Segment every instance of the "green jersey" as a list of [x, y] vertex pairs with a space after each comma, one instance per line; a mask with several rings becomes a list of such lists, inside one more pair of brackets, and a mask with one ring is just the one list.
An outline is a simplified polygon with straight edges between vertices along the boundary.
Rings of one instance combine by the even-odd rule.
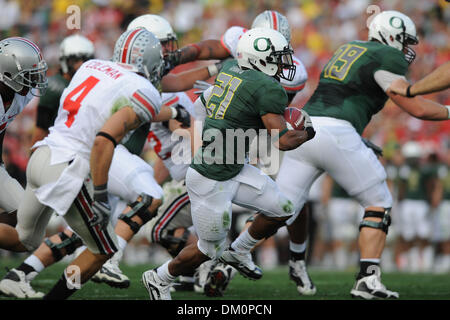
[[341, 46], [334, 54], [322, 71], [317, 89], [304, 107], [305, 111], [311, 116], [329, 117], [346, 120], [352, 124], [360, 135], [373, 116], [381, 110], [388, 98], [386, 94], [374, 79], [374, 73], [379, 70], [383, 70], [403, 76], [407, 73], [408, 64], [402, 52], [396, 49], [374, 41], [353, 41]]
[[52, 126], [57, 115], [59, 107], [60, 101], [61, 96], [65, 88], [69, 85], [69, 81], [63, 77], [60, 73], [48, 78], [48, 85], [47, 89], [42, 97], [40, 97], [38, 106], [37, 115], [37, 126], [43, 129], [47, 129]]
[[427, 189], [428, 183], [432, 178], [436, 177], [436, 172], [432, 170], [431, 166], [411, 166], [405, 165], [400, 168], [400, 181], [404, 184], [405, 188], [404, 198], [407, 199], [417, 200], [421, 200], [428, 201], [428, 194]]
[[[250, 143], [249, 139], [244, 139], [244, 153], [237, 149], [241, 142], [236, 138], [230, 137], [233, 133], [242, 137], [242, 131], [247, 137], [261, 129], [265, 128], [261, 116], [270, 113], [283, 115], [288, 102], [287, 94], [278, 81], [262, 72], [254, 70], [242, 70], [234, 59], [225, 64], [216, 78], [214, 87], [208, 100], [201, 96], [207, 110], [207, 116], [204, 123], [202, 136], [203, 144], [194, 157], [191, 166], [202, 175], [211, 179], [222, 181], [230, 179], [237, 175], [243, 167]], [[218, 138], [219, 134], [223, 138], [221, 142]]]

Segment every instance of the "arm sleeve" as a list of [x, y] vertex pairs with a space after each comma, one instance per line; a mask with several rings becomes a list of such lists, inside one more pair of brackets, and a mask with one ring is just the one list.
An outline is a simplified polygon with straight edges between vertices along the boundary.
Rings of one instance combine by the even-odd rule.
[[132, 107], [142, 122], [148, 122], [152, 120], [159, 112], [161, 108], [162, 103], [161, 98], [154, 88], [142, 88], [135, 91], [132, 95], [130, 99]]
[[402, 75], [397, 74], [384, 70], [377, 70], [374, 74], [374, 78], [376, 82], [383, 90], [385, 93], [393, 81], [398, 79], [402, 79], [406, 80], [406, 78]]
[[260, 116], [262, 116], [268, 113], [280, 114], [284, 114], [284, 110], [288, 104], [288, 98], [286, 93], [284, 89], [279, 85], [273, 84], [275, 85], [267, 85], [263, 86], [258, 90], [256, 94], [258, 95], [257, 100]]

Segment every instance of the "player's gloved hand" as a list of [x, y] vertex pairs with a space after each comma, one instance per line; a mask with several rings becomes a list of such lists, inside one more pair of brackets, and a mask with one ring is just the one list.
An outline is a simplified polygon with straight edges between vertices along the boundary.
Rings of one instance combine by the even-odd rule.
[[361, 138], [365, 145], [371, 149], [372, 149], [376, 156], [382, 157], [383, 155], [383, 153], [382, 148], [381, 148], [373, 143], [367, 139], [365, 138]]
[[111, 209], [108, 201], [106, 185], [100, 186], [94, 186], [94, 200], [92, 204], [92, 210], [94, 214], [93, 218], [91, 218], [89, 222], [92, 227], [99, 225], [101, 229], [106, 229], [107, 225], [108, 225], [111, 214]]
[[164, 56], [164, 67], [163, 76], [167, 74], [174, 68], [178, 65], [180, 64], [181, 56], [181, 50], [179, 49], [175, 51], [169, 53]]
[[307, 142], [308, 141], [312, 139], [313, 139], [316, 133], [316, 132], [313, 127], [310, 117], [305, 110], [301, 109], [301, 111], [305, 119], [304, 122], [305, 131], [307, 132], [308, 136]]
[[205, 81], [200, 80], [196, 80], [196, 81], [193, 86], [193, 88], [198, 89], [200, 90], [194, 91], [195, 94], [199, 95], [203, 93], [205, 91], [210, 87], [213, 85]]
[[191, 123], [191, 118], [189, 113], [183, 106], [179, 105], [178, 105], [174, 107], [170, 107], [172, 108], [172, 114], [173, 112], [172, 118], [180, 122], [181, 123], [181, 127], [186, 128], [190, 127]]

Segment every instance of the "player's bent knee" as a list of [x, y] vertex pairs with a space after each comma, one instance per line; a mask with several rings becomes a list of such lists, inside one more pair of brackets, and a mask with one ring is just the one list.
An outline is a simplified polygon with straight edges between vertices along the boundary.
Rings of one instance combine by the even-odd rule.
[[[128, 212], [120, 215], [119, 219], [125, 222], [135, 234], [139, 232], [140, 228], [144, 225], [156, 215], [157, 209], [162, 203], [162, 199], [155, 199], [149, 195], [144, 193], [139, 196], [138, 200], [128, 206], [132, 209]], [[139, 224], [131, 219], [136, 216], [142, 220], [142, 224]], [[157, 208], [150, 212], [149, 209], [151, 207], [156, 207]]]
[[[381, 230], [387, 234], [388, 234], [388, 230], [391, 223], [390, 210], [392, 208], [380, 208], [381, 210], [380, 211], [376, 210], [366, 210], [364, 214], [363, 219], [360, 224], [359, 229], [360, 230], [365, 227], [377, 229]], [[377, 221], [368, 220], [365, 218], [376, 218]]]
[[61, 241], [60, 243], [55, 243], [51, 241], [51, 238], [47, 238], [43, 241], [49, 248], [51, 250], [53, 258], [54, 258], [55, 262], [60, 261], [65, 255], [69, 255], [75, 252], [76, 249], [82, 245], [82, 239], [74, 233], [70, 237], [63, 232], [57, 233]]
[[225, 239], [215, 241], [211, 241], [200, 239], [198, 240], [197, 244], [198, 248], [204, 255], [208, 256], [211, 260], [217, 259], [222, 255], [227, 245], [226, 241], [226, 237]]

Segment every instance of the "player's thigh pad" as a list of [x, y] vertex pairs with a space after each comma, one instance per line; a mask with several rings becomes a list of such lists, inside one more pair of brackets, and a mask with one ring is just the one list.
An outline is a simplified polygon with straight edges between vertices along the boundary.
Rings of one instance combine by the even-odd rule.
[[64, 217], [71, 229], [82, 238], [84, 244], [95, 254], [112, 254], [118, 251], [117, 237], [114, 231], [113, 225], [110, 220], [105, 229], [101, 229], [100, 226], [91, 226], [90, 221], [94, 216], [91, 205], [92, 201], [93, 191], [92, 180], [85, 180], [81, 190], [75, 199], [74, 202]]
[[18, 208], [16, 229], [18, 233], [21, 243], [29, 250], [33, 250], [37, 248], [44, 238], [46, 229], [53, 212], [51, 208], [41, 204], [35, 195], [34, 190], [43, 185], [56, 181], [67, 166], [68, 162], [54, 165], [50, 165], [51, 152], [48, 147], [44, 146], [36, 149], [29, 161], [26, 172], [27, 184], [26, 188]]
[[269, 217], [283, 217], [292, 216], [294, 212], [294, 207], [292, 201], [281, 192], [274, 180], [273, 180], [259, 169], [253, 166], [246, 164], [238, 175], [232, 178], [231, 180], [237, 182], [239, 186], [233, 199], [233, 203], [249, 209], [258, 211]]
[[23, 198], [24, 190], [17, 180], [11, 177], [6, 170], [3, 164], [0, 167], [0, 207], [7, 212], [17, 210], [20, 202]]
[[115, 149], [108, 177], [108, 192], [119, 197], [129, 203], [135, 201], [141, 193], [145, 193], [156, 199], [161, 199], [163, 192], [161, 187], [155, 181], [153, 173], [153, 168], [141, 158], [132, 154], [122, 145], [118, 145]]
[[158, 209], [157, 216], [148, 222], [145, 229], [145, 234], [149, 241], [155, 243], [159, 242], [169, 231], [179, 228], [188, 228], [192, 226], [191, 207], [186, 185], [184, 180], [180, 181], [172, 180], [164, 184], [163, 188], [164, 194], [164, 200], [162, 205]]
[[317, 168], [313, 162], [303, 157], [304, 152], [301, 148], [301, 147], [285, 152], [283, 158], [279, 172], [275, 181], [282, 193], [291, 200], [294, 205], [294, 215], [285, 222], [289, 225], [295, 220], [308, 198], [311, 187], [316, 180], [324, 171], [318, 168]]
[[385, 180], [376, 183], [365, 190], [356, 194], [351, 195], [365, 208], [370, 207], [388, 208], [392, 208], [393, 204], [393, 199], [387, 184]]
[[203, 240], [210, 241], [220, 244], [226, 237], [231, 225], [231, 214], [232, 200], [235, 194], [239, 184], [233, 180], [221, 181], [212, 180], [202, 175], [192, 168], [189, 168], [186, 176], [186, 184], [188, 193], [191, 203], [192, 220], [199, 238]]
[[[305, 143], [305, 147], [311, 142], [316, 143], [316, 149], [313, 154], [316, 165], [329, 173], [335, 181], [345, 189], [347, 193], [353, 196], [358, 194], [376, 184], [386, 180], [386, 173], [383, 167], [372, 150], [362, 142], [361, 137], [351, 125], [339, 125], [333, 126], [328, 123], [329, 119], [320, 119], [320, 117], [315, 117], [313, 123], [318, 123], [320, 134], [316, 142], [316, 137], [309, 142]], [[310, 147], [307, 151], [312, 151]], [[304, 156], [309, 158], [309, 155]]]

